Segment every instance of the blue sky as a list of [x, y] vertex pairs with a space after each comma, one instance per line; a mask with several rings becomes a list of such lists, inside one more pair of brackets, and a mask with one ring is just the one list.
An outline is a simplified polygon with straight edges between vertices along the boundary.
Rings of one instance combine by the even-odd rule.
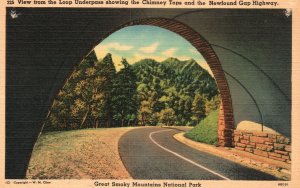
[[153, 26], [129, 26], [115, 32], [108, 37], [95, 47], [95, 51], [99, 59], [102, 59], [107, 53], [111, 53], [113, 57], [113, 60], [118, 71], [122, 66], [120, 62], [122, 57], [126, 58], [129, 63], [132, 64], [142, 59], [149, 58], [155, 59], [160, 62], [170, 57], [174, 57], [180, 60], [188, 60], [192, 58], [196, 60], [198, 64], [207, 70], [211, 73], [209, 67], [204, 59], [200, 53], [186, 40], [180, 36], [168, 30]]

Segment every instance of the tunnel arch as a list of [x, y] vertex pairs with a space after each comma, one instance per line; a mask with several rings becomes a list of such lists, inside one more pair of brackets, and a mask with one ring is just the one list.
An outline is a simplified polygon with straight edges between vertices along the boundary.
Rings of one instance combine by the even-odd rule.
[[[188, 9], [118, 9], [50, 9], [46, 8], [40, 9], [17, 8], [15, 9], [23, 14], [17, 19], [13, 19], [7, 13], [6, 21], [6, 79], [5, 140], [6, 144], [5, 173], [6, 178], [24, 178], [33, 147], [41, 130], [42, 124], [58, 91], [63, 85], [65, 80], [75, 67], [91, 49], [98, 39], [103, 38], [109, 33], [125, 23], [128, 24], [138, 18], [159, 17], [175, 19], [191, 27], [207, 39], [222, 63], [223, 70], [231, 74], [243, 84], [256, 100], [262, 113], [264, 125], [285, 136], [291, 137], [291, 102], [286, 101], [276, 88], [249, 62], [236, 54], [231, 53], [236, 52], [243, 55], [254, 62], [257, 66], [268, 74], [286, 94], [291, 99], [291, 54], [292, 16], [286, 16], [282, 14], [284, 9], [271, 10], [245, 9], [233, 9], [229, 10], [221, 9], [200, 10]], [[260, 123], [257, 111], [251, 99], [239, 84], [225, 73], [230, 90], [235, 126], [245, 119], [249, 122]], [[252, 124], [248, 124], [243, 130], [252, 132]], [[217, 47], [215, 45], [221, 46], [231, 50], [231, 52]], [[235, 127], [237, 134], [242, 130]], [[281, 134], [276, 136], [282, 138]], [[7, 12], [12, 8], [7, 8]]]
[[92, 48], [86, 56], [87, 56], [93, 51], [96, 46], [113, 33], [123, 28], [130, 26], [144, 25], [155, 26], [168, 30], [177, 34], [185, 39], [193, 45], [197, 50], [204, 58], [209, 66], [213, 74], [217, 84], [220, 94], [221, 99], [219, 116], [218, 123], [218, 142], [219, 146], [228, 147], [232, 146], [232, 135], [234, 127], [234, 123], [233, 110], [231, 96], [228, 84], [221, 64], [217, 56], [209, 42], [202, 36], [192, 28], [181, 22], [173, 19], [161, 18], [153, 18], [147, 18], [134, 20], [121, 25], [112, 31], [108, 33], [105, 37], [101, 38], [95, 42]]

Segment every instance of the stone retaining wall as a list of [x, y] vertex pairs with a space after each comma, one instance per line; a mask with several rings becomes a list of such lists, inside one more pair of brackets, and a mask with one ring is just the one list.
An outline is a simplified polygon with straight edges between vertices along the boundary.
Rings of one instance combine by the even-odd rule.
[[259, 132], [251, 132], [235, 130], [233, 134], [234, 134], [233, 142], [233, 146], [237, 149], [248, 152], [265, 157], [288, 163], [291, 163], [291, 141], [290, 139], [283, 136], [274, 134]]

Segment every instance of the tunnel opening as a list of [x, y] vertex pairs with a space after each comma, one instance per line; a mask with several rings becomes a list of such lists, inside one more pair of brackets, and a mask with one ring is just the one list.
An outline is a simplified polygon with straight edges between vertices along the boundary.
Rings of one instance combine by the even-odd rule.
[[[79, 67], [96, 59], [103, 57], [102, 61], [111, 62], [109, 63], [115, 62], [114, 66], [118, 72], [123, 72], [123, 76], [122, 79], [130, 79], [130, 74], [126, 68], [129, 64], [126, 59], [118, 58], [119, 61], [113, 61], [114, 55], [109, 53], [103, 58], [105, 50], [99, 48], [97, 55], [96, 50], [102, 43], [114, 33], [130, 26], [143, 26], [154, 27], [167, 30], [181, 37], [194, 47], [194, 51], [200, 55], [207, 64], [208, 69], [204, 72], [210, 71], [210, 74], [213, 75], [213, 79], [217, 85], [217, 89], [219, 101], [218, 117], [217, 124], [217, 145], [230, 147], [232, 143], [233, 121], [233, 114], [230, 93], [226, 79], [220, 63], [210, 44], [198, 33], [191, 28], [177, 21], [163, 18], [146, 18], [148, 19], [137, 20], [123, 25], [118, 28], [105, 37], [99, 40], [86, 57], [80, 64]], [[82, 129], [84, 124], [88, 122], [92, 123], [94, 128], [101, 127], [114, 127], [114, 122], [118, 122], [119, 126], [130, 125], [139, 122], [140, 125], [166, 125], [168, 126], [172, 124], [187, 125], [195, 125], [199, 123], [201, 119], [203, 120], [206, 114], [202, 117], [196, 121], [192, 120], [188, 121], [183, 118], [174, 120], [175, 116], [178, 115], [178, 111], [165, 102], [163, 107], [156, 105], [156, 108], [161, 108], [156, 112], [150, 112], [147, 114], [151, 114], [151, 121], [147, 121], [146, 115], [145, 116], [139, 114], [140, 117], [137, 117], [137, 111], [141, 111], [144, 106], [145, 115], [147, 111], [147, 101], [140, 101], [141, 108], [137, 110], [136, 107], [124, 109], [128, 112], [111, 113], [113, 109], [115, 111], [124, 108], [115, 107], [109, 107], [108, 113], [101, 118], [95, 118], [91, 121], [88, 117], [88, 114], [93, 114], [93, 105], [91, 102], [87, 107], [86, 112], [78, 112], [83, 107], [84, 101], [76, 100], [78, 108], [73, 109], [72, 113], [82, 113], [82, 117], [77, 122]], [[122, 45], [116, 42], [110, 44], [112, 48], [119, 48], [119, 50], [124, 51], [132, 46], [128, 45]], [[181, 61], [173, 57], [167, 57], [167, 54], [172, 55], [176, 48], [163, 51], [166, 53], [165, 58], [169, 58], [164, 61]], [[151, 50], [150, 48], [157, 47], [158, 44], [153, 43], [147, 47], [141, 47], [140, 50]], [[74, 70], [71, 76], [65, 81], [64, 88], [69, 80], [77, 74], [78, 77], [78, 68]], [[152, 59], [145, 59], [146, 62], [140, 62], [148, 65], [156, 61]], [[81, 89], [91, 87], [87, 84], [89, 81], [86, 83], [82, 83]], [[120, 104], [120, 99], [111, 102], [117, 103], [119, 101], [120, 105], [129, 99], [124, 98]], [[86, 71], [95, 72], [96, 70], [91, 68], [84, 70]], [[61, 102], [56, 100], [53, 104], [51, 108]], [[127, 83], [125, 83], [119, 80], [119, 87]], [[169, 96], [160, 96], [161, 101], [165, 99]], [[99, 72], [97, 79], [101, 80], [102, 78]], [[119, 89], [112, 89], [116, 92], [123, 92]], [[98, 96], [98, 105], [101, 101], [101, 96]], [[63, 91], [59, 91], [58, 96], [63, 95]], [[136, 89], [128, 87], [127, 90], [134, 90]], [[155, 121], [153, 120], [152, 116], [157, 116]], [[207, 98], [212, 101], [212, 95]], [[99, 88], [93, 88], [94, 90], [101, 89], [101, 85]], [[203, 96], [199, 95], [199, 102]], [[174, 88], [167, 88], [170, 90], [175, 89]], [[48, 118], [51, 113], [49, 110]], [[149, 53], [145, 51], [144, 55]], [[116, 62], [122, 62], [117, 65]], [[101, 66], [96, 69], [102, 69]], [[140, 85], [140, 91], [143, 86]], [[129, 105], [137, 106], [133, 104], [127, 104]], [[61, 113], [63, 109], [62, 109], [58, 112]], [[92, 98], [97, 96], [89, 96]], [[199, 117], [203, 114], [198, 114]], [[172, 120], [170, 117], [174, 116]], [[113, 72], [110, 76], [113, 76]], [[80, 103], [82, 104], [80, 108]]]

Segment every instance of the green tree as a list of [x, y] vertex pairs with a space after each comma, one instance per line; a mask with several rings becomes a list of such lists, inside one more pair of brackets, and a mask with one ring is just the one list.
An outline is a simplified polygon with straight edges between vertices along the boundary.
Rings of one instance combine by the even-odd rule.
[[206, 112], [206, 116], [212, 112], [213, 111], [217, 111], [215, 110], [219, 109], [220, 105], [220, 99], [219, 95], [215, 95], [215, 96], [211, 98], [211, 100], [206, 101], [205, 106]]
[[[102, 89], [103, 89], [103, 84], [105, 83], [106, 79], [105, 77], [100, 76], [96, 74], [96, 72], [95, 68], [88, 68], [86, 71], [86, 78], [77, 83], [75, 89], [75, 93], [79, 98], [76, 99], [74, 104], [71, 107], [72, 111], [72, 115], [81, 119], [79, 128], [82, 128], [88, 117], [93, 124], [92, 126], [94, 127], [98, 127], [99, 118], [102, 116], [101, 112], [103, 111], [105, 102], [104, 93]], [[90, 125], [86, 125], [87, 128]]]
[[100, 119], [106, 119], [108, 113], [106, 110], [110, 87], [110, 80], [112, 79], [115, 68], [108, 53], [107, 57], [102, 61], [98, 61], [94, 52], [91, 52], [75, 69], [71, 76], [66, 81], [62, 89], [61, 89], [54, 102], [51, 109], [50, 114], [45, 122], [46, 131], [49, 130], [63, 130], [76, 129], [88, 127], [98, 127], [99, 125]]
[[200, 122], [200, 120], [204, 119], [205, 115], [205, 100], [203, 96], [199, 94], [196, 94], [194, 99], [192, 103], [192, 107], [191, 109], [192, 115], [191, 119], [194, 123], [194, 125], [195, 125]]
[[139, 114], [138, 112], [139, 116], [139, 120], [143, 126], [147, 125], [149, 122], [151, 114], [153, 113], [150, 102], [146, 100], [142, 101], [141, 100], [141, 104], [139, 110]]
[[111, 93], [111, 102], [113, 114], [114, 124], [124, 126], [125, 124], [130, 125], [130, 123], [133, 123], [135, 119], [132, 119], [137, 117], [137, 112], [139, 105], [138, 97], [137, 94], [137, 90], [136, 77], [126, 59], [122, 59], [121, 63], [124, 65], [124, 68], [119, 71], [116, 76], [113, 80], [113, 87]]
[[105, 83], [103, 85], [103, 89], [105, 104], [105, 108], [104, 106], [105, 111], [103, 114], [104, 117], [103, 118], [102, 122], [106, 124], [106, 127], [110, 127], [112, 126], [113, 116], [113, 112], [112, 105], [113, 107], [112, 101], [113, 81], [113, 80], [116, 76], [116, 70], [114, 64], [112, 60], [112, 56], [109, 52], [103, 59], [103, 60], [96, 64], [98, 65], [96, 67], [98, 71], [99, 69], [99, 74], [105, 77], [106, 79]]
[[162, 123], [166, 125], [167, 126], [168, 126], [174, 123], [175, 117], [175, 111], [171, 108], [165, 108], [167, 109], [163, 109], [159, 114], [161, 124]]

